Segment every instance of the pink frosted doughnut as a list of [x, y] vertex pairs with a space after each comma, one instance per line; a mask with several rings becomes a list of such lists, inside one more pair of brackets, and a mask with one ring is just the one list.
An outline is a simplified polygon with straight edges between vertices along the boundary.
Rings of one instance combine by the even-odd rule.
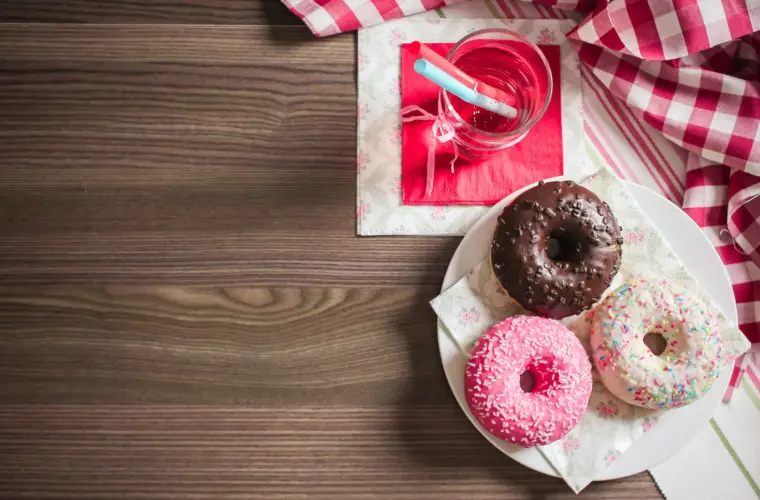
[[[592, 386], [591, 364], [579, 339], [567, 328], [557, 321], [546, 318], [525, 316], [514, 316], [495, 325], [474, 344], [465, 372], [466, 400], [474, 416], [487, 431], [497, 437], [524, 447], [549, 444], [563, 437], [578, 424], [588, 404]], [[528, 393], [521, 388], [521, 379], [527, 371], [533, 378], [533, 388]]]

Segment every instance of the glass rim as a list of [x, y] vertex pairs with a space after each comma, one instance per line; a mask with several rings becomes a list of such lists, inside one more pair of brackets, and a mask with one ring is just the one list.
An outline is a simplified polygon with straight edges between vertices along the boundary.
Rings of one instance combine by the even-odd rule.
[[538, 46], [519, 34], [510, 30], [499, 28], [490, 28], [476, 31], [465, 36], [454, 45], [446, 56], [447, 61], [451, 62], [451, 58], [461, 46], [477, 36], [492, 33], [507, 34], [515, 37], [523, 41], [536, 51], [546, 70], [548, 77], [548, 89], [546, 101], [536, 116], [521, 127], [517, 129], [501, 133], [488, 132], [473, 126], [463, 119], [454, 108], [449, 98], [448, 91], [441, 89], [445, 106], [467, 129], [489, 137], [498, 138], [523, 135], [541, 119], [549, 107], [553, 93], [553, 76], [548, 61], [543, 53]]

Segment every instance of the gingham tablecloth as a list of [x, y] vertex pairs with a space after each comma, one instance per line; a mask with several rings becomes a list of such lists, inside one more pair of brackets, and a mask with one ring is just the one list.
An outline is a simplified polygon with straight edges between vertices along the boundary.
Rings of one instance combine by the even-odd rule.
[[[508, 18], [582, 18], [576, 30], [569, 36], [586, 68], [586, 81], [597, 90], [604, 107], [609, 107], [610, 120], [597, 134], [591, 123], [590, 140], [620, 176], [656, 187], [667, 197], [678, 204], [696, 221], [716, 247], [730, 275], [739, 310], [740, 327], [752, 343], [760, 344], [760, 218], [760, 114], [760, 32], [760, 0], [609, 0], [537, 0], [529, 3], [515, 0], [485, 0], [491, 9]], [[469, 0], [281, 0], [319, 36], [327, 36], [440, 7], [463, 3]], [[635, 148], [642, 164], [615, 164], [615, 145], [604, 139], [603, 128], [613, 124]], [[641, 126], [644, 121], [673, 142], [685, 161], [674, 165]], [[740, 360], [735, 371], [737, 383], [745, 360]]]

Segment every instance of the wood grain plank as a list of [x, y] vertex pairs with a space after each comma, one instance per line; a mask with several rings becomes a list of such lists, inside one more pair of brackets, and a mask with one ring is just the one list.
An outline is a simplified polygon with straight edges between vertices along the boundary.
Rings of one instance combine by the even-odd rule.
[[457, 240], [444, 238], [359, 239], [355, 237], [355, 46], [351, 36], [316, 40], [303, 30], [288, 28], [186, 26], [182, 27], [70, 25], [0, 26], [0, 203], [0, 283], [68, 283], [107, 282], [230, 285], [306, 284], [373, 285], [439, 283]]
[[0, 22], [45, 23], [106, 23], [177, 24], [236, 24], [259, 25], [301, 25], [300, 20], [294, 15], [278, 0], [70, 0], [64, 2], [57, 0], [0, 0]]
[[[106, 25], [46, 24], [18, 25], [0, 25], [0, 61], [5, 69], [24, 69], [27, 63], [42, 63], [51, 70], [77, 72], [79, 64], [96, 63], [110, 63], [114, 68], [121, 64], [143, 63], [145, 72], [160, 69], [162, 64], [169, 66], [186, 64], [186, 82], [202, 89], [204, 81], [196, 82], [192, 80], [194, 70], [208, 69], [200, 75], [213, 74], [242, 66], [260, 70], [253, 76], [246, 74], [248, 82], [244, 82], [233, 73], [228, 78], [227, 88], [235, 89], [239, 84], [248, 84], [240, 90], [252, 87], [268, 90], [281, 99], [289, 97], [288, 91], [294, 90], [292, 74], [307, 76], [312, 73], [318, 76], [339, 75], [333, 95], [354, 84], [355, 50], [354, 38], [350, 35], [317, 39], [301, 26], [225, 26], [191, 25], [176, 26], [126, 25], [115, 27]], [[81, 74], [93, 73], [82, 69]], [[21, 79], [18, 84], [27, 83]], [[308, 79], [302, 83], [310, 84]]]
[[435, 288], [411, 287], [385, 288], [241, 288], [115, 287], [97, 288], [59, 287], [0, 287], [0, 401], [7, 403], [79, 403], [120, 404], [147, 403], [291, 405], [389, 404], [401, 398], [430, 404], [451, 401], [437, 352], [435, 317], [427, 302], [437, 294]]
[[[571, 498], [562, 481], [549, 480], [508, 460], [478, 435], [454, 401], [440, 366], [435, 335], [435, 318], [426, 303], [436, 290], [423, 287], [361, 288], [287, 288], [61, 287], [0, 287], [0, 469], [0, 498], [91, 498], [399, 498]], [[647, 474], [621, 481], [592, 486], [584, 495], [590, 498], [658, 498]]]
[[[544, 476], [523, 467], [503, 455], [482, 438], [455, 405], [433, 406], [401, 404], [397, 406], [329, 409], [303, 408], [106, 407], [0, 407], [0, 497], [13, 498], [21, 494], [37, 498], [177, 498], [216, 499], [241, 498], [282, 500], [300, 498], [339, 499], [357, 498], [432, 499], [456, 498], [554, 500], [576, 498], [562, 481]], [[648, 475], [640, 474], [625, 480], [593, 484], [582, 495], [589, 499], [650, 499], [661, 498]]]

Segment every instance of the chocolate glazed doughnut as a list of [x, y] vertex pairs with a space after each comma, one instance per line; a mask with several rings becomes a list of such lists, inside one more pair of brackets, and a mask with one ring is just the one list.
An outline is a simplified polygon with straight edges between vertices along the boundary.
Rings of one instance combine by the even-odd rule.
[[599, 300], [612, 281], [620, 266], [623, 240], [617, 221], [607, 205], [592, 192], [570, 181], [546, 183], [542, 181], [516, 198], [499, 216], [491, 248], [491, 262], [494, 273], [504, 290], [516, 301], [526, 309], [547, 317], [558, 319], [577, 314], [589, 308]]

